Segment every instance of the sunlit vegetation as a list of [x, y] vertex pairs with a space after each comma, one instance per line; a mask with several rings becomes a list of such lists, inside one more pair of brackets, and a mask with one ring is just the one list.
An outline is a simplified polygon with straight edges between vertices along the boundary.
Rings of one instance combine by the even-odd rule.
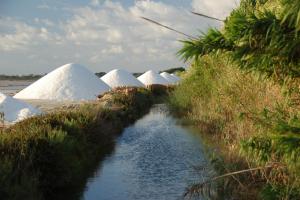
[[[183, 60], [192, 62], [191, 69], [183, 75], [184, 81], [175, 90], [170, 99], [170, 105], [179, 113], [194, 121], [208, 137], [217, 138], [224, 146], [220, 151], [223, 166], [217, 170], [221, 173], [259, 167], [259, 170], [227, 177], [225, 182], [228, 187], [227, 192], [242, 199], [300, 199], [300, 140], [299, 89], [300, 67], [300, 0], [242, 0], [240, 6], [227, 17], [221, 30], [211, 29], [205, 34], [200, 36], [197, 40], [191, 39], [183, 42], [183, 47], [178, 53]], [[236, 184], [228, 184], [228, 178]]]
[[248, 0], [242, 0], [239, 8], [235, 9], [226, 20], [222, 30], [210, 29], [205, 35], [200, 36], [198, 40], [192, 40], [184, 41], [184, 47], [179, 51], [179, 55], [185, 60], [195, 58], [195, 59], [212, 52], [226, 52], [230, 54], [230, 58], [242, 69], [248, 71], [255, 71], [274, 78], [283, 79], [287, 77], [299, 78], [300, 47], [299, 22], [299, 6], [300, 2], [298, 0], [292, 1], [284, 1], [266, 0], [262, 1]]
[[152, 93], [145, 89], [135, 89], [130, 91], [120, 90], [104, 95], [105, 102], [110, 104], [109, 108], [103, 106], [103, 100], [92, 103], [88, 103], [79, 107], [52, 113], [30, 118], [20, 122], [6, 129], [0, 131], [0, 193], [1, 199], [80, 199], [80, 195], [83, 191], [87, 180], [94, 172], [105, 155], [113, 151], [114, 143], [116, 136], [121, 133], [122, 129], [148, 111], [153, 102]]

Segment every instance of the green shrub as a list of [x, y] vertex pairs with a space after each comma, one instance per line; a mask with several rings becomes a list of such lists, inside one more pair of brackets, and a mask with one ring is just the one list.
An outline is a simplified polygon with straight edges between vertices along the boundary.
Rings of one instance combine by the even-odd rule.
[[6, 199], [55, 199], [62, 193], [70, 192], [74, 196], [75, 190], [83, 191], [87, 179], [99, 165], [99, 161], [103, 158], [105, 154], [111, 151], [115, 138], [121, 131], [124, 126], [141, 116], [152, 104], [151, 95], [148, 91], [139, 89], [133, 94], [119, 97], [115, 94], [115, 101], [122, 105], [125, 109], [119, 110], [104, 109], [97, 103], [90, 103], [73, 109], [51, 113], [27, 119], [16, 124], [8, 129], [0, 130], [0, 197]]

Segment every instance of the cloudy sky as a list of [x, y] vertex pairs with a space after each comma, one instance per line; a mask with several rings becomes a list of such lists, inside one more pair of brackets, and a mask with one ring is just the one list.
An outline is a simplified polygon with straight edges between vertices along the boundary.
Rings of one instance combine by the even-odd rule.
[[179, 67], [184, 65], [175, 55], [182, 44], [178, 41], [186, 38], [175, 33], [142, 20], [140, 16], [148, 17], [186, 33], [195, 36], [199, 35], [201, 31], [205, 31], [209, 27], [220, 27], [221, 23], [190, 14], [192, 10], [223, 19], [238, 4], [238, 0], [146, 0], [142, 1], [126, 0], [11, 0], [0, 0], [0, 74], [39, 74], [46, 73], [64, 64], [72, 62], [84, 65], [94, 72], [107, 71], [116, 68], [122, 68], [134, 72], [140, 72], [150, 69], [159, 70], [174, 67]]

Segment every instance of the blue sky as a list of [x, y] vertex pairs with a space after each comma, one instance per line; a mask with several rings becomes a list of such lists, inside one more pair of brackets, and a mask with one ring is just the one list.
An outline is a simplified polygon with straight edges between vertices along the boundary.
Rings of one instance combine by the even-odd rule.
[[145, 16], [176, 28], [191, 35], [196, 35], [210, 27], [221, 27], [220, 23], [193, 15], [189, 11], [193, 10], [224, 19], [232, 9], [237, 6], [239, 0], [163, 0], [159, 1], [149, 0], [140, 1], [126, 0], [119, 1], [115, 0], [16, 0], [0, 0], [0, 74], [33, 74], [46, 73], [62, 65], [70, 62], [83, 64], [94, 72], [107, 71], [116, 68], [126, 69], [130, 71], [144, 71], [150, 69], [158, 70], [186, 65], [179, 60], [175, 55], [181, 44], [178, 40], [184, 39], [184, 37], [141, 20], [138, 16]]

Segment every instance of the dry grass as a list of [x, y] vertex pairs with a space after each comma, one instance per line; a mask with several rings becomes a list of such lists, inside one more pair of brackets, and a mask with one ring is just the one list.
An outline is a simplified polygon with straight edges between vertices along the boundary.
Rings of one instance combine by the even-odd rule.
[[[243, 73], [238, 69], [228, 65], [222, 61], [216, 62], [215, 57], [208, 57], [206, 65], [210, 66], [215, 66], [216, 68], [213, 72], [212, 77], [214, 81], [211, 89], [212, 93], [209, 99], [203, 100], [208, 97], [202, 96], [196, 96], [193, 100], [193, 108], [189, 113], [189, 118], [200, 123], [206, 123], [221, 124], [220, 130], [224, 140], [231, 143], [234, 140], [239, 140], [253, 135], [253, 133], [257, 132], [258, 127], [256, 125], [261, 120], [256, 116], [263, 110], [267, 108], [272, 111], [276, 110], [277, 102], [284, 102], [286, 97], [282, 95], [281, 87], [272, 82], [259, 79], [256, 75]], [[215, 128], [213, 128], [214, 130], [208, 132], [216, 132]], [[207, 66], [203, 66], [204, 69]]]
[[[291, 87], [295, 82], [288, 82], [284, 85], [280, 85], [272, 81], [251, 73], [244, 73], [229, 61], [225, 55], [216, 55], [214, 56], [204, 56], [201, 60], [194, 64], [188, 72], [184, 75], [185, 79], [181, 85], [174, 91], [170, 99], [170, 104], [173, 109], [182, 114], [198, 126], [201, 131], [210, 139], [217, 148], [221, 159], [217, 164], [219, 173], [224, 174], [245, 169], [262, 166], [266, 166], [272, 163], [280, 163], [281, 167], [288, 165], [278, 156], [261, 163], [256, 161], [255, 158], [260, 156], [250, 153], [244, 153], [240, 142], [258, 136], [264, 139], [275, 133], [274, 131], [280, 121], [284, 120], [288, 122], [299, 111], [299, 104], [295, 103], [299, 96], [296, 90], [291, 92]], [[240, 199], [258, 199], [262, 188], [268, 183], [275, 184], [285, 183], [287, 187], [289, 185], [296, 184], [298, 175], [296, 170], [277, 168], [271, 170], [262, 170], [245, 174], [241, 174], [230, 178], [234, 184], [232, 185], [227, 183], [231, 189], [231, 196]], [[289, 163], [290, 166], [297, 166], [297, 164]]]

